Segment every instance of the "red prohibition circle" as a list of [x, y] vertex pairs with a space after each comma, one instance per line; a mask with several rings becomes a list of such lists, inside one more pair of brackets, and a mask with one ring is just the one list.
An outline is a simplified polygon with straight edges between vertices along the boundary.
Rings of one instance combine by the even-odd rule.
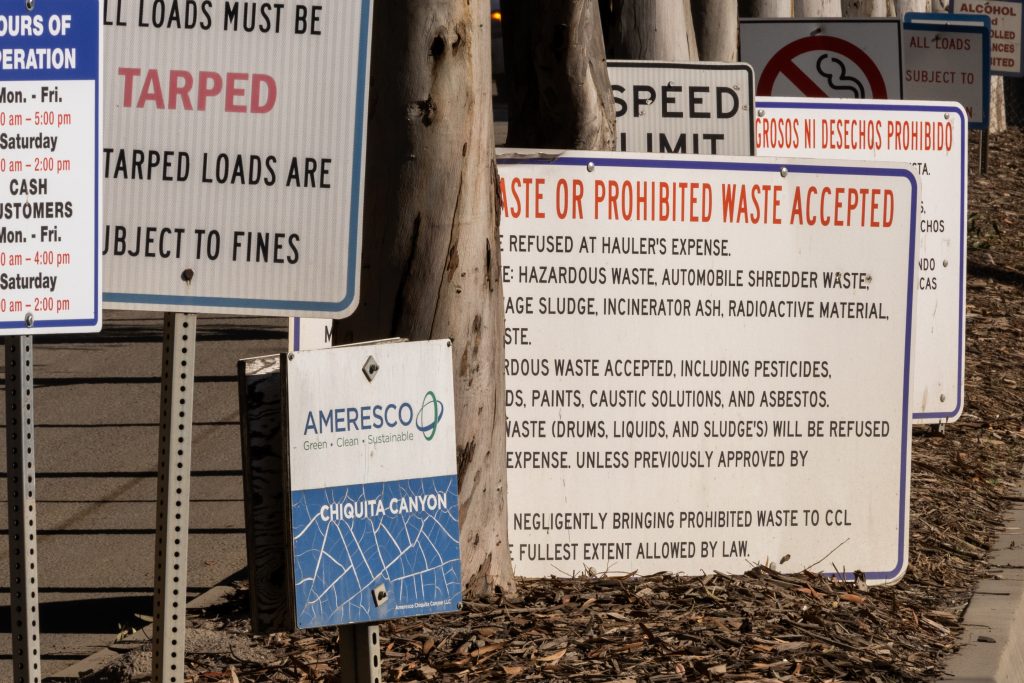
[[887, 91], [883, 76], [873, 61], [865, 52], [855, 45], [838, 37], [817, 35], [802, 38], [787, 45], [776, 53], [766, 65], [758, 82], [756, 95], [761, 96], [770, 96], [779, 74], [785, 75], [806, 97], [829, 97], [826, 93], [800, 69], [794, 63], [795, 58], [803, 54], [814, 51], [827, 51], [837, 53], [847, 58], [862, 70], [868, 80], [871, 90], [871, 97], [875, 99], [887, 99]]

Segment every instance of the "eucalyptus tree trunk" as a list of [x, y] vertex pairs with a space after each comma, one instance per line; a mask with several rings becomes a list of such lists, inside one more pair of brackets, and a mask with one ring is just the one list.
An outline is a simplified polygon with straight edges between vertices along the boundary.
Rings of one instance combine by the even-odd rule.
[[708, 61], [733, 62], [737, 60], [738, 50], [738, 0], [692, 0], [692, 10], [700, 60]]
[[507, 539], [503, 318], [491, 97], [490, 39], [487, 3], [458, 0], [416, 0], [412, 2], [379, 2], [375, 3], [364, 208], [363, 271], [360, 306], [353, 317], [335, 323], [334, 344], [401, 336], [414, 340], [449, 338], [453, 340], [457, 437], [463, 583], [468, 594], [515, 591]]
[[[604, 13], [605, 33], [609, 58], [667, 61], [695, 61], [700, 58], [694, 26], [690, 0], [606, 0]], [[709, 0], [709, 4], [733, 5], [736, 0]]]
[[739, 5], [740, 16], [754, 18], [789, 18], [793, 17], [793, 0], [740, 0]]
[[932, 0], [894, 0], [896, 13], [896, 16], [902, 18], [907, 12], [928, 12], [932, 11]]
[[597, 0], [502, 0], [502, 23], [506, 76], [509, 86], [509, 124], [506, 144], [511, 147], [600, 150], [614, 150], [615, 134], [614, 111]]
[[842, 16], [847, 18], [878, 17], [888, 17], [894, 15], [893, 0], [842, 0]]
[[841, 0], [794, 0], [794, 13], [796, 17], [807, 18], [815, 17], [828, 18], [837, 18], [842, 16]]

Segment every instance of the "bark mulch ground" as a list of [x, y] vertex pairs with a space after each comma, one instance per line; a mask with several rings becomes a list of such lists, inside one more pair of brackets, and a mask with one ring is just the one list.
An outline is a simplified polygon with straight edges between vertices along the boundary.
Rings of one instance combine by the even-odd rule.
[[[926, 681], [941, 675], [945, 658], [957, 648], [960, 619], [978, 579], [991, 576], [985, 555], [1008, 506], [1020, 500], [1019, 488], [1024, 457], [1024, 344], [1024, 218], [1024, 134], [1019, 129], [993, 137], [989, 176], [972, 180], [970, 201], [966, 408], [962, 418], [942, 433], [916, 429], [913, 442], [911, 561], [905, 579], [895, 587], [867, 587], [860, 582], [838, 583], [812, 573], [786, 574], [787, 566], [754, 568], [745, 575], [690, 578], [669, 575], [617, 578], [600, 577], [519, 581], [517, 597], [467, 603], [459, 614], [390, 622], [382, 627], [382, 659], [385, 681], [697, 681]], [[233, 680], [248, 681], [337, 680], [337, 633], [332, 629], [250, 639], [243, 589], [236, 600], [193, 617], [192, 627], [244, 638], [262, 653], [258, 658], [242, 656], [233, 648], [189, 654], [190, 674], [195, 681]], [[113, 669], [93, 680], [115, 680]]]

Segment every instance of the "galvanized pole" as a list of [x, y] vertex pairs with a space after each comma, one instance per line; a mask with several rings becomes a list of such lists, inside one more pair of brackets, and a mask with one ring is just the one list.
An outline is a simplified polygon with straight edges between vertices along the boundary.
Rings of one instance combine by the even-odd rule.
[[189, 512], [192, 430], [197, 315], [169, 312], [164, 319], [163, 367], [161, 381], [161, 423], [160, 432], [156, 534], [152, 680], [156, 683], [180, 683], [185, 680], [185, 650]]
[[341, 661], [340, 672], [340, 683], [381, 683], [379, 625], [359, 625], [343, 626], [338, 628]]
[[29, 336], [6, 337], [6, 397], [7, 485], [8, 499], [11, 626], [13, 681], [20, 683], [41, 682], [36, 529], [35, 468], [33, 406], [33, 338]]

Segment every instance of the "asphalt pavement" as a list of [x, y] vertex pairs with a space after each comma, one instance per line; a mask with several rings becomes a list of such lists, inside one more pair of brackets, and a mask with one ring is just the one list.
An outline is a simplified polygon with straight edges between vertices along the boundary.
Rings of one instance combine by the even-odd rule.
[[[101, 334], [37, 338], [34, 351], [39, 560], [43, 672], [47, 676], [107, 645], [121, 633], [140, 626], [152, 612], [154, 538], [162, 328], [163, 316], [157, 313], [109, 311]], [[246, 566], [236, 367], [239, 358], [286, 351], [286, 319], [200, 316], [197, 352], [189, 568], [189, 597], [211, 588]], [[0, 681], [11, 680], [8, 545], [0, 542]], [[6, 487], [0, 487], [0, 525], [7, 536]], [[0, 407], [0, 433], [4, 423]]]

